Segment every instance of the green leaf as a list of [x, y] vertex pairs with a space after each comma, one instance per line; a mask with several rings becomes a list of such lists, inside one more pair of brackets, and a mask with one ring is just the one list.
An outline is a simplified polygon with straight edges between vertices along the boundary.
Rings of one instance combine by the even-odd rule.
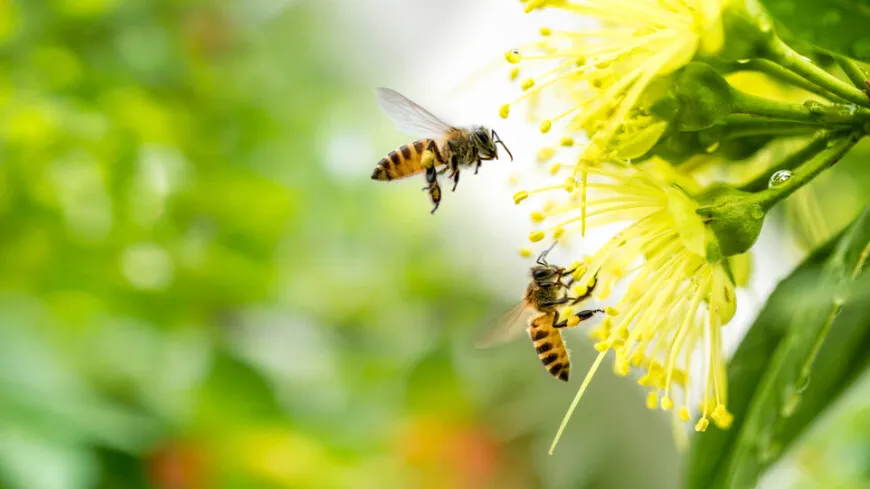
[[825, 49], [863, 61], [870, 61], [870, 29], [866, 29], [870, 22], [870, 0], [762, 0], [763, 4], [778, 23], [777, 29], [783, 37], [814, 44]]
[[854, 296], [859, 286], [867, 286], [869, 280], [860, 280], [870, 249], [870, 207], [867, 207], [831, 249], [830, 245], [818, 250], [775, 290], [729, 364], [729, 408], [736, 419], [730, 430], [709, 432], [695, 438], [687, 475], [689, 488], [734, 488], [753, 487], [758, 478], [811, 423], [816, 417], [852, 383], [867, 364], [866, 355], [860, 347], [870, 336], [870, 302]]

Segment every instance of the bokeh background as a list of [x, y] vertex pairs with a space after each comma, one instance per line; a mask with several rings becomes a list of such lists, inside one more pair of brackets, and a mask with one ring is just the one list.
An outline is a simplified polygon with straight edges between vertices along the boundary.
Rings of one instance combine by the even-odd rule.
[[[575, 377], [568, 387], [549, 378], [526, 341], [487, 351], [474, 349], [474, 338], [523, 294], [528, 264], [515, 252], [527, 232], [528, 217], [510, 203], [510, 181], [534, 165], [535, 131], [520, 121], [500, 121], [495, 109], [513, 93], [500, 54], [539, 27], [511, 0], [0, 0], [0, 487], [8, 489], [165, 488], [679, 488], [681, 460], [667, 416], [643, 408], [643, 394], [631, 381], [601, 371], [553, 457], [545, 450], [592, 356], [582, 331], [569, 333]], [[393, 87], [459, 121], [493, 124], [516, 155], [514, 163], [493, 162], [446, 197], [434, 218], [418, 181], [377, 184], [368, 177], [379, 157], [407, 140], [376, 107], [372, 87]], [[787, 463], [779, 479], [828, 488], [825, 477], [847, 473], [852, 487], [868, 487], [870, 403], [857, 394], [826, 430]], [[771, 288], [803, 255], [796, 239], [785, 256], [759, 260], [730, 341], [733, 346]], [[776, 222], [766, 228], [760, 252], [785, 236]]]

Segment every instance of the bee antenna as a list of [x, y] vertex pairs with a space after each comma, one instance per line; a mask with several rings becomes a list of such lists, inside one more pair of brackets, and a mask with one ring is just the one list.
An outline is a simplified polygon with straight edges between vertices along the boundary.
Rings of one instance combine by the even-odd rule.
[[544, 266], [549, 266], [549, 265], [546, 261], [546, 257], [554, 248], [558, 243], [558, 241], [554, 241], [552, 245], [541, 253], [538, 258], [537, 261], [538, 264]]
[[513, 161], [513, 159], [512, 155], [510, 151], [494, 130], [492, 130], [493, 138], [494, 136], [496, 144], [501, 144], [510, 157], [511, 161]]

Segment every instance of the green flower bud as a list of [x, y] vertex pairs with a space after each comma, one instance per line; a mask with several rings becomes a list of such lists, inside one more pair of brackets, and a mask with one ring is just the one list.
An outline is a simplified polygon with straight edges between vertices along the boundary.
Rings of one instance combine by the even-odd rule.
[[677, 129], [685, 131], [696, 131], [710, 127], [732, 112], [732, 88], [723, 77], [707, 64], [699, 62], [692, 62], [677, 72], [672, 88], [672, 92], [678, 106], [678, 112], [673, 122]]
[[[765, 216], [765, 212], [762, 206], [752, 199], [752, 194], [727, 187], [714, 187], [709, 190], [698, 199], [700, 205], [697, 211], [713, 234], [718, 242], [719, 259], [743, 253], [749, 250], [756, 241], [761, 231]], [[710, 256], [708, 246], [708, 261], [715, 257]]]

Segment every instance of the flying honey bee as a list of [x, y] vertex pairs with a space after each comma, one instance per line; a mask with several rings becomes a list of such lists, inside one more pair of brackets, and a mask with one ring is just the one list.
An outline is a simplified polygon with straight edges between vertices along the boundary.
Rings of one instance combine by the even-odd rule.
[[[567, 293], [574, 279], [569, 278], [568, 284], [562, 281], [564, 277], [572, 275], [573, 271], [547, 263], [546, 256], [555, 244], [540, 254], [536, 263], [530, 270], [531, 280], [527, 288], [524, 299], [502, 317], [493, 333], [479, 345], [485, 348], [512, 339], [521, 331], [523, 313], [533, 311], [537, 313], [529, 318], [527, 330], [542, 364], [551, 375], [563, 381], [568, 381], [570, 373], [570, 362], [568, 352], [561, 334], [561, 329], [569, 326], [569, 318], [560, 320], [559, 307], [566, 304], [574, 305], [589, 297], [594, 289], [594, 282], [581, 297], [570, 297]], [[600, 309], [581, 311], [573, 315], [581, 322], [591, 318], [597, 313], [605, 313]]]
[[459, 128], [444, 122], [424, 108], [395, 91], [387, 88], [376, 88], [377, 101], [383, 111], [391, 118], [400, 130], [414, 136], [423, 138], [392, 151], [378, 163], [372, 174], [372, 180], [388, 181], [405, 178], [425, 171], [427, 186], [422, 189], [427, 191], [433, 206], [431, 213], [437, 211], [441, 198], [441, 190], [436, 176], [450, 170], [448, 178], [453, 180], [453, 192], [459, 181], [460, 169], [473, 167], [476, 175], [483, 161], [498, 159], [497, 144], [501, 144], [512, 160], [512, 155], [495, 131], [479, 126], [468, 128]]

